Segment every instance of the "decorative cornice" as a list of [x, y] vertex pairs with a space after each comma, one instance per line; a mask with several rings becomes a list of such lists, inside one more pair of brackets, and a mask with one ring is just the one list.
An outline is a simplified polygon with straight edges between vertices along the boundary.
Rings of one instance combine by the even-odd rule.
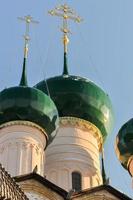
[[20, 120], [15, 120], [17, 121], [13, 121], [7, 122], [5, 123], [0, 125], [0, 129], [5, 128], [10, 126], [19, 125], [27, 126], [35, 128], [42, 132], [45, 136], [48, 141], [48, 137], [45, 130], [38, 125], [32, 122], [28, 121]]
[[90, 132], [91, 130], [91, 132], [96, 139], [97, 139], [99, 151], [101, 151], [102, 146], [103, 144], [103, 140], [101, 131], [93, 124], [92, 123], [82, 119], [74, 117], [61, 117], [60, 120], [60, 126], [67, 127], [72, 127], [81, 129], [81, 130]]

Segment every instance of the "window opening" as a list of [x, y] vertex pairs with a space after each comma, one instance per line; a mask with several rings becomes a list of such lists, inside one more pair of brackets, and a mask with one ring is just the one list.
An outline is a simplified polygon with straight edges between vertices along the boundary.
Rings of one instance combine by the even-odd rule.
[[72, 172], [72, 189], [75, 191], [80, 191], [82, 188], [82, 181], [81, 174], [78, 172]]

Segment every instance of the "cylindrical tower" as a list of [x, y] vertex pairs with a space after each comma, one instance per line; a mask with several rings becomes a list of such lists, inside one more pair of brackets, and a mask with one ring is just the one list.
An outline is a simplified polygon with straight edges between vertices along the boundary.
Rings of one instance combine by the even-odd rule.
[[16, 120], [18, 121], [13, 121], [5, 123], [0, 126], [0, 163], [2, 163], [5, 168], [9, 171], [12, 176], [23, 174], [31, 173], [35, 167], [36, 165], [37, 167], [37, 172], [42, 175], [44, 175], [44, 159], [45, 161], [44, 154], [44, 149], [46, 146], [46, 138], [45, 136], [46, 134], [42, 128], [36, 124], [28, 121], [23, 121]]
[[47, 179], [53, 182], [57, 185], [68, 191], [72, 189], [77, 191], [88, 188], [100, 185], [102, 181], [99, 156], [103, 143], [111, 128], [113, 119], [112, 108], [110, 100], [107, 94], [101, 89], [89, 80], [78, 76], [73, 76], [69, 75], [68, 71], [67, 60], [67, 55], [70, 29], [68, 27], [68, 20], [73, 20], [78, 23], [82, 21], [80, 17], [68, 5], [64, 4], [54, 9], [49, 12], [52, 16], [58, 16], [63, 18], [63, 25], [61, 29], [63, 33], [64, 55], [64, 64], [63, 75], [51, 78], [46, 81], [43, 81], [37, 84], [35, 87], [46, 93], [48, 88], [51, 97], [55, 103], [59, 113], [60, 121], [60, 125], [59, 130], [57, 136], [54, 140], [49, 146], [46, 151], [46, 157], [45, 172]]
[[[66, 75], [61, 76], [48, 79], [47, 82], [51, 96], [57, 107], [59, 113], [60, 119], [60, 125], [58, 133], [53, 142], [49, 146], [46, 151], [46, 159], [45, 172], [47, 179], [48, 179], [63, 188], [67, 190], [73, 189], [78, 190], [84, 189], [100, 185], [102, 184], [102, 180], [99, 157], [101, 149], [106, 137], [110, 131], [112, 124], [113, 120], [113, 116], [111, 103], [107, 94], [101, 89], [93, 83], [85, 78], [74, 76]], [[46, 92], [45, 80], [35, 86], [42, 91]]]
[[[100, 168], [99, 155], [100, 148], [103, 141], [99, 129], [93, 124], [84, 120], [78, 118], [72, 117], [65, 117], [60, 119], [60, 127], [57, 135], [54, 141], [48, 148], [46, 151], [46, 161], [45, 169], [46, 177], [51, 181], [62, 187], [68, 191], [72, 188], [79, 190], [102, 184], [102, 180]], [[76, 177], [80, 179], [76, 181], [80, 184], [75, 185]]]
[[44, 175], [44, 160], [45, 162], [44, 149], [46, 148], [47, 144], [51, 142], [55, 135], [55, 131], [57, 127], [58, 117], [58, 113], [54, 104], [52, 100], [46, 95], [40, 91], [36, 89], [25, 86], [20, 86], [18, 87], [14, 87], [3, 90], [0, 94], [0, 161], [9, 173], [13, 176], [24, 174], [32, 172], [35, 167], [39, 174]]

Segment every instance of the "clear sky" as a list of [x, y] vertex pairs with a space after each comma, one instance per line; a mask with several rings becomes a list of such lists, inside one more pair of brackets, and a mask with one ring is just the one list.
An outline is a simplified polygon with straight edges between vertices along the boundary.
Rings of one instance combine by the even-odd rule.
[[133, 34], [133, 0], [46, 0], [1, 0], [0, 3], [0, 72], [0, 90], [18, 84], [21, 75], [23, 55], [23, 41], [22, 36], [24, 33], [25, 27], [23, 23], [18, 21], [17, 17], [29, 14], [33, 16], [35, 20], [41, 22], [37, 25], [32, 25], [31, 30], [31, 36], [29, 57], [28, 64], [28, 75], [29, 85], [34, 85], [41, 80], [47, 77], [58, 75], [62, 73], [63, 59], [63, 48], [61, 42], [61, 35], [60, 30], [61, 20], [51, 17], [46, 12], [57, 5], [65, 2], [75, 9], [84, 20], [81, 24], [70, 23], [71, 31], [69, 49], [69, 68], [70, 74], [78, 75], [89, 78], [105, 90], [109, 94], [114, 108], [115, 116], [115, 125], [112, 134], [109, 136], [105, 145], [105, 165], [107, 173], [111, 181], [111, 185], [129, 195], [133, 197], [131, 185], [131, 178], [125, 170], [120, 165], [114, 153], [114, 143], [116, 134], [122, 125], [128, 120], [133, 117]]

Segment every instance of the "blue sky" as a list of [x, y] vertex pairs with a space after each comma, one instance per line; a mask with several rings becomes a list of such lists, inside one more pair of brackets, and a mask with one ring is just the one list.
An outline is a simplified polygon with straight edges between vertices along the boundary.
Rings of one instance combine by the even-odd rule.
[[111, 185], [119, 189], [132, 197], [131, 178], [125, 170], [120, 165], [114, 153], [114, 145], [115, 137], [122, 124], [133, 117], [133, 44], [133, 0], [46, 0], [25, 0], [21, 1], [15, 0], [1, 0], [0, 5], [0, 42], [1, 46], [0, 51], [0, 89], [18, 84], [21, 75], [23, 55], [23, 40], [22, 36], [24, 33], [25, 27], [23, 23], [18, 21], [17, 17], [29, 14], [33, 16], [35, 20], [40, 21], [39, 25], [32, 25], [31, 30], [31, 34], [30, 49], [28, 63], [28, 75], [29, 85], [34, 85], [44, 78], [54, 76], [62, 73], [63, 59], [63, 49], [61, 41], [62, 36], [59, 30], [61, 24], [61, 20], [51, 17], [46, 12], [57, 5], [65, 2], [75, 9], [84, 20], [81, 24], [70, 23], [71, 31], [69, 49], [69, 68], [70, 74], [78, 75], [89, 78], [105, 90], [109, 94], [114, 108], [115, 116], [115, 126], [105, 145], [105, 155], [107, 175], [110, 177]]

